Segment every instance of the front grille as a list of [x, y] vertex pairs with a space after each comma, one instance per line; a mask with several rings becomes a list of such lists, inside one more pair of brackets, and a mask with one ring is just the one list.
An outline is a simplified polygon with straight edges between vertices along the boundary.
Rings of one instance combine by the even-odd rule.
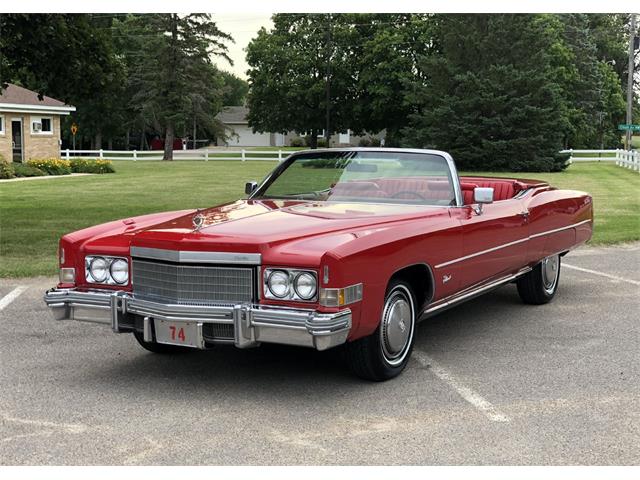
[[134, 258], [132, 262], [132, 282], [133, 292], [136, 297], [164, 303], [191, 305], [232, 304], [242, 302], [248, 302], [253, 301], [254, 269], [249, 267], [242, 267], [187, 265], [181, 265], [138, 259]]

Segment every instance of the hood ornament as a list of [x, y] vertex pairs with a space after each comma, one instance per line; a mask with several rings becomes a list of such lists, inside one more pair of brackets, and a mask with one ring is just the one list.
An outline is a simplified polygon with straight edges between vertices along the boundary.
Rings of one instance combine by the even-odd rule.
[[198, 230], [204, 225], [206, 218], [203, 214], [199, 213], [197, 213], [192, 219], [193, 226], [196, 231]]

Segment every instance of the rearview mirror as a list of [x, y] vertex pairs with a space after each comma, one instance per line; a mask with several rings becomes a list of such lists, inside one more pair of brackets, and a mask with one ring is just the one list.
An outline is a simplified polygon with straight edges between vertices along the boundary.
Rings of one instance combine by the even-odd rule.
[[250, 195], [256, 190], [258, 185], [257, 182], [253, 181], [249, 182], [246, 182], [245, 185], [245, 194]]
[[482, 212], [482, 208], [483, 204], [488, 204], [493, 203], [494, 189], [489, 187], [477, 187], [473, 189], [474, 195], [474, 203], [478, 205], [474, 209], [479, 216]]

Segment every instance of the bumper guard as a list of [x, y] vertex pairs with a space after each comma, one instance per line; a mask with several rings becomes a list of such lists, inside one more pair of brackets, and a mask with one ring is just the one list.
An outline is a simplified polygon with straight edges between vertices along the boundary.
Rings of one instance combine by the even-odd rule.
[[[136, 298], [127, 292], [81, 291], [73, 289], [51, 289], [45, 293], [44, 301], [51, 310], [56, 320], [73, 320], [109, 324], [115, 333], [141, 331], [146, 341], [153, 341], [155, 337], [153, 323], [155, 319], [176, 322], [196, 322], [198, 334], [197, 348], [206, 348], [206, 343], [231, 343], [240, 348], [257, 346], [261, 342], [305, 346], [323, 350], [345, 343], [352, 324], [351, 310], [347, 309], [336, 313], [321, 313], [311, 310], [249, 304], [198, 306], [164, 304]], [[210, 338], [205, 335], [205, 327], [211, 324], [211, 328], [227, 327], [227, 332], [233, 332], [233, 337]]]

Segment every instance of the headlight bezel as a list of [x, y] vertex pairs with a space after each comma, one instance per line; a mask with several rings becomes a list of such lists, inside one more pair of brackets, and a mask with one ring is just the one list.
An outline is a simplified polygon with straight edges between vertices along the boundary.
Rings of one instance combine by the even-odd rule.
[[[263, 291], [265, 299], [280, 301], [290, 301], [310, 303], [317, 302], [318, 296], [318, 275], [316, 271], [302, 268], [286, 267], [270, 267], [264, 269], [263, 278]], [[300, 295], [296, 287], [299, 276], [307, 274], [315, 281], [315, 287], [313, 291], [313, 295], [305, 297]], [[284, 296], [280, 296], [274, 293], [270, 283], [272, 276], [283, 272], [287, 277], [287, 290]]]
[[[130, 280], [130, 262], [128, 258], [119, 256], [103, 255], [95, 254], [97, 255], [89, 255], [85, 257], [85, 280], [87, 283], [99, 285], [125, 286], [129, 284]], [[126, 263], [127, 269], [126, 279], [122, 282], [117, 281], [112, 274], [112, 265], [118, 261], [122, 261]], [[105, 269], [106, 273], [105, 279], [101, 280], [94, 275], [92, 268], [93, 262], [99, 260], [104, 260], [106, 265]]]

